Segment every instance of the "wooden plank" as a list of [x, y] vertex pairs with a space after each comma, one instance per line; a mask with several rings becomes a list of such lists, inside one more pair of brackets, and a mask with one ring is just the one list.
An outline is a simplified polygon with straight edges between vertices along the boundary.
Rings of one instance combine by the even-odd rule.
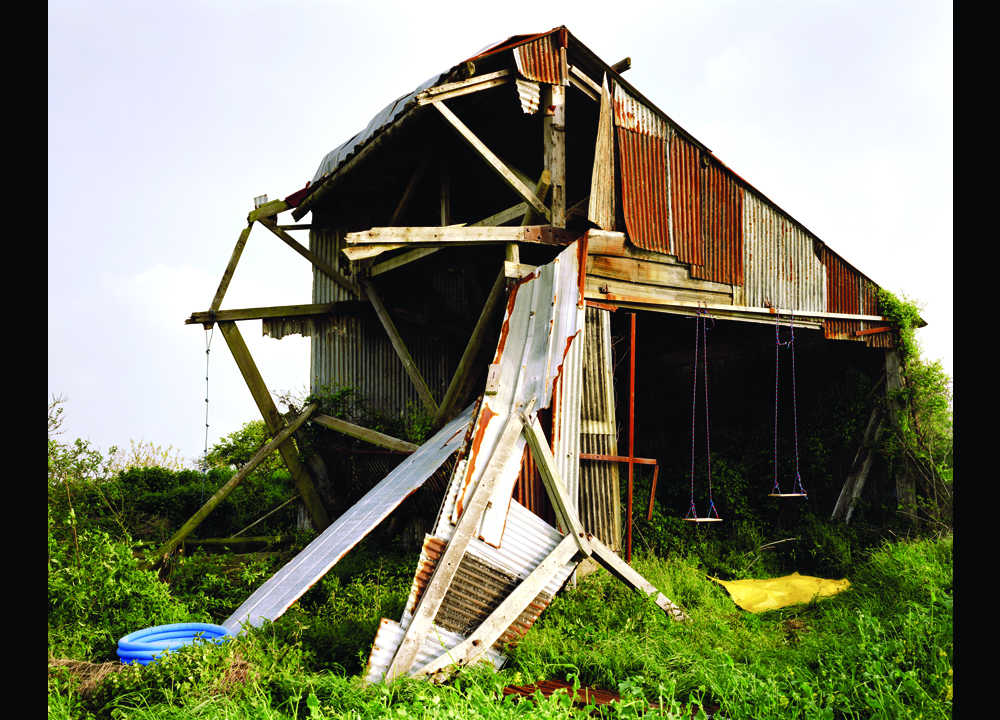
[[193, 324], [208, 323], [226, 320], [248, 320], [281, 317], [320, 316], [340, 312], [356, 312], [357, 306], [354, 302], [335, 302], [331, 303], [294, 305], [251, 308], [200, 312], [193, 312], [189, 318], [185, 319], [185, 324]]
[[592, 181], [587, 214], [588, 219], [606, 231], [614, 230], [616, 221], [615, 198], [615, 175], [613, 125], [613, 113], [610, 93], [605, 75], [600, 93], [601, 103], [592, 174]]
[[[234, 321], [225, 321], [217, 323], [271, 434], [277, 434], [281, 429], [283, 422], [246, 345]], [[292, 477], [315, 527], [320, 533], [330, 525], [330, 519], [308, 472], [302, 464], [290, 438], [277, 448]]]
[[433, 104], [449, 124], [469, 146], [481, 156], [490, 166], [507, 184], [542, 216], [551, 222], [552, 214], [538, 199], [532, 190], [513, 174], [509, 168], [467, 127], [461, 121], [449, 108], [439, 101]]
[[263, 205], [255, 209], [248, 214], [247, 219], [248, 223], [267, 218], [271, 218], [276, 215], [293, 208], [282, 200], [274, 200]]
[[365, 441], [392, 451], [402, 451], [413, 452], [417, 450], [418, 446], [403, 440], [339, 419], [323, 414], [318, 413], [312, 418], [313, 422], [328, 428]]
[[[479, 526], [483, 512], [502, 471], [510, 458], [512, 450], [523, 428], [520, 418], [513, 414], [507, 417], [505, 426], [480, 479], [458, 521], [421, 598], [414, 610], [412, 619], [386, 673], [386, 680], [391, 681], [408, 673], [411, 669], [417, 654], [449, 588], [468, 545]], [[533, 400], [526, 409], [530, 412]]]
[[418, 100], [424, 100], [444, 95], [449, 95], [457, 91], [471, 88], [475, 91], [482, 88], [476, 87], [485, 85], [491, 87], [490, 83], [497, 80], [506, 78], [509, 82], [510, 71], [508, 68], [495, 72], [433, 87], [427, 89], [417, 96]]
[[578, 87], [585, 86], [587, 90], [583, 90], [593, 99], [599, 101], [602, 93], [602, 89], [600, 85], [581, 70], [575, 66], [570, 65], [569, 70], [571, 83]]
[[252, 228], [251, 222], [242, 232], [235, 246], [229, 262], [221, 280], [219, 286], [210, 306], [210, 312], [218, 311], [229, 285], [247, 241]]
[[470, 227], [498, 226], [516, 219], [524, 215], [528, 209], [528, 204], [523, 202], [467, 226]]
[[674, 619], [680, 621], [688, 620], [688, 616], [675, 604], [660, 592], [640, 574], [633, 568], [627, 564], [597, 538], [590, 536], [589, 538], [593, 552], [593, 557], [614, 576], [627, 585], [647, 595], [654, 595], [656, 604]]
[[481, 368], [476, 366], [475, 362], [479, 355], [491, 323], [491, 317], [505, 296], [506, 276], [502, 271], [497, 278], [484, 305], [472, 334], [431, 425], [431, 433], [435, 431], [451, 420], [451, 416], [464, 400], [460, 392], [468, 383], [472, 375]]
[[305, 408], [291, 423], [285, 427], [269, 442], [197, 511], [172, 537], [152, 555], [148, 556], [144, 564], [147, 569], [154, 566], [158, 560], [177, 548], [190, 533], [194, 531], [215, 508], [224, 500], [273, 452], [287, 440], [310, 416], [318, 406], [314, 403]]
[[385, 307], [370, 280], [363, 280], [362, 284], [369, 299], [385, 329], [393, 346], [424, 405], [430, 413], [435, 414], [438, 408], [421, 374], [406, 347]]
[[543, 120], [543, 137], [545, 152], [545, 166], [551, 173], [552, 190], [551, 211], [551, 224], [555, 227], [565, 227], [566, 198], [566, 169], [565, 165], [566, 155], [565, 138], [566, 116], [566, 87], [562, 85], [543, 85], [542, 105], [553, 109], [553, 115], [546, 114]]
[[305, 258], [321, 271], [337, 283], [360, 298], [360, 289], [324, 261], [318, 257], [277, 226], [274, 220], [269, 218], [263, 218], [258, 221], [266, 227], [280, 239]]
[[438, 247], [419, 247], [400, 254], [372, 265], [368, 272], [368, 277], [374, 277], [378, 275], [403, 266], [409, 263], [437, 252], [442, 248]]
[[529, 419], [524, 413], [520, 413], [520, 417], [525, 426], [526, 437], [532, 454], [545, 486], [559, 523], [567, 534], [573, 536], [580, 551], [585, 557], [591, 557], [592, 551], [588, 538], [574, 508], [574, 504], [558, 474], [556, 462], [537, 417]]
[[602, 278], [653, 286], [672, 287], [716, 293], [731, 293], [731, 285], [692, 278], [687, 267], [680, 265], [664, 264], [643, 260], [627, 258], [589, 255], [587, 261], [587, 275]]
[[[417, 105], [420, 106], [453, 98], [485, 90], [512, 82], [511, 78], [507, 77], [484, 81], [472, 86], [460, 88], [434, 94], [433, 96], [417, 98]], [[505, 73], [510, 71], [499, 71]], [[474, 81], [479, 78], [473, 78]], [[459, 83], [455, 83], [451, 85], [456, 85]]]
[[[542, 172], [538, 180], [534, 186], [536, 196], [543, 204], [552, 187], [552, 178], [550, 170], [546, 168]], [[539, 223], [540, 217], [534, 208], [528, 208], [521, 222], [521, 226], [535, 225]]]
[[465, 640], [412, 673], [416, 677], [431, 677], [452, 665], [466, 665], [475, 661], [480, 654], [493, 645], [563, 567], [577, 555], [578, 549], [571, 536], [566, 536], [548, 556], [532, 570], [529, 574]]
[[588, 235], [588, 255], [605, 255], [642, 260], [664, 264], [670, 264], [688, 268], [688, 264], [680, 263], [675, 256], [657, 252], [645, 250], [632, 245], [627, 239], [625, 234], [620, 232], [602, 231], [591, 230]]
[[[629, 302], [657, 305], [675, 306], [682, 308], [697, 308], [699, 301], [703, 302], [707, 301], [711, 306], [732, 309], [728, 303], [732, 299], [728, 293], [707, 291], [701, 287], [684, 287], [679, 285], [669, 287], [627, 282], [603, 277], [587, 275], [585, 289], [585, 298], [600, 300], [621, 306]], [[698, 283], [709, 282], [699, 280]], [[722, 286], [728, 290], [730, 286]]]
[[538, 266], [512, 262], [505, 262], [505, 276], [508, 278], [512, 278], [521, 279], [525, 277], [536, 270]]
[[876, 406], [869, 420], [861, 442], [831, 516], [834, 519], [843, 519], [846, 525], [850, 521], [857, 498], [864, 486], [874, 458], [874, 454], [870, 449], [871, 444], [877, 440], [882, 428], [883, 419], [881, 406]]

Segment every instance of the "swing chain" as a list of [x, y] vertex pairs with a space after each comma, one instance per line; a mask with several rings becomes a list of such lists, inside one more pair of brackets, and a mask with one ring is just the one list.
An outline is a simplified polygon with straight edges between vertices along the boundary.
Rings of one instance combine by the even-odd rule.
[[[695, 457], [695, 440], [696, 432], [695, 428], [698, 373], [698, 361], [699, 339], [701, 340], [704, 375], [706, 421], [706, 442], [708, 469], [710, 509], [707, 518], [721, 519], [714, 505], [711, 466], [711, 458], [709, 436], [709, 410], [707, 360], [707, 330], [715, 327], [715, 318], [708, 313], [707, 303], [702, 307], [703, 302], [699, 301], [695, 316], [685, 316], [689, 319], [696, 319], [695, 335], [694, 378], [692, 396], [692, 436], [691, 489], [690, 506], [685, 519], [698, 520], [694, 497]], [[712, 326], [708, 326], [706, 320], [712, 320]]]
[[808, 497], [802, 486], [800, 472], [797, 423], [797, 409], [794, 340], [794, 311], [789, 309], [790, 323], [790, 339], [784, 343], [780, 341], [779, 331], [781, 310], [777, 310], [775, 324], [776, 351], [775, 362], [775, 417], [774, 440], [774, 485], [772, 489], [772, 495], [781, 495], [778, 478], [778, 395], [779, 363], [780, 347], [784, 345], [790, 348], [791, 352], [792, 374], [793, 422], [793, 432], [795, 453], [796, 481], [793, 493]]

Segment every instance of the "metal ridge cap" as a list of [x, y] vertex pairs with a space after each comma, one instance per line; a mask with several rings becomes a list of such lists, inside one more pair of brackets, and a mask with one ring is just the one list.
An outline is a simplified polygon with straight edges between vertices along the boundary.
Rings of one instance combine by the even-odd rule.
[[[492, 45], [488, 45], [485, 49], [478, 54], [463, 62], [473, 61], [493, 55], [506, 50], [510, 50], [519, 46], [542, 38], [560, 30], [566, 29], [565, 26], [559, 26], [550, 30], [541, 33], [525, 35], [513, 35]], [[514, 38], [522, 38], [511, 43]]]

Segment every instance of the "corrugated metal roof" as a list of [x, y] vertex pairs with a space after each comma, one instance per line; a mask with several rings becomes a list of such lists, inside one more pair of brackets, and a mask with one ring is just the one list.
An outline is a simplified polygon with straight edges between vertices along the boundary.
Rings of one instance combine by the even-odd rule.
[[517, 45], [514, 49], [515, 62], [519, 73], [529, 80], [551, 84], [568, 85], [568, 71], [565, 65], [561, 60], [561, 48], [567, 47], [566, 28], [559, 28], [537, 39]]
[[222, 625], [236, 632], [244, 622], [256, 627], [265, 619], [273, 621], [282, 614], [352, 548], [427, 480], [449, 457], [462, 447], [466, 431], [472, 420], [473, 407], [471, 406], [424, 444], [361, 500], [332, 524], [301, 552], [252, 594]]

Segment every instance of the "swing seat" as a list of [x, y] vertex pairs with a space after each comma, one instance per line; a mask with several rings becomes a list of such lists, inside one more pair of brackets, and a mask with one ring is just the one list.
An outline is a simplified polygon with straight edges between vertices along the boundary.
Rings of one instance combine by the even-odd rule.
[[767, 497], [807, 497], [806, 493], [770, 493]]
[[708, 522], [720, 522], [723, 520], [720, 518], [704, 517], [706, 518], [685, 518], [684, 517], [685, 521], [697, 523]]

